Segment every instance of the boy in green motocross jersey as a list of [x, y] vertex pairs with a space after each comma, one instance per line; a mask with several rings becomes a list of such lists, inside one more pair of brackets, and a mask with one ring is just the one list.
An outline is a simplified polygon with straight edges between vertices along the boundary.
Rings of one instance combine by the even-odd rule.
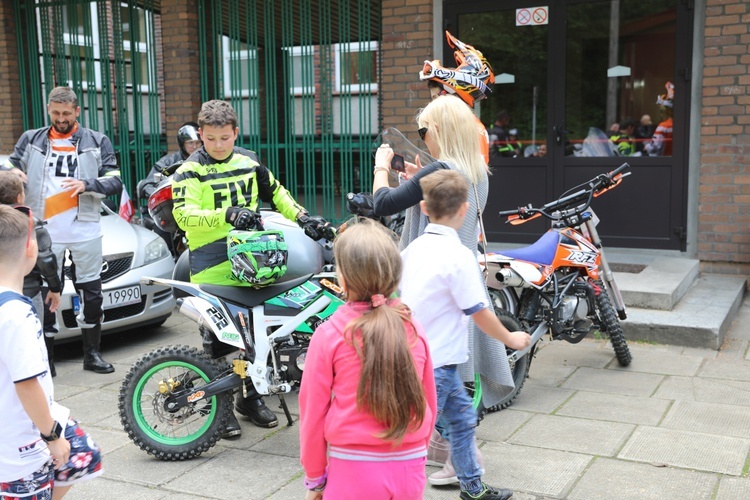
[[[202, 105], [198, 118], [199, 132], [204, 146], [192, 153], [174, 175], [172, 191], [174, 205], [173, 214], [177, 224], [186, 234], [190, 256], [191, 282], [221, 285], [251, 286], [232, 277], [232, 267], [227, 254], [227, 236], [232, 229], [253, 229], [260, 200], [269, 203], [289, 220], [297, 222], [312, 239], [319, 239], [330, 232], [329, 224], [320, 217], [310, 215], [274, 177], [270, 170], [262, 164], [254, 152], [235, 146], [239, 131], [236, 113], [226, 101], [212, 100]], [[238, 397], [234, 409], [260, 427], [274, 427], [279, 424], [276, 415], [266, 407], [258, 393], [249, 385], [247, 398]], [[223, 437], [237, 436], [242, 432], [236, 419], [232, 414]]]

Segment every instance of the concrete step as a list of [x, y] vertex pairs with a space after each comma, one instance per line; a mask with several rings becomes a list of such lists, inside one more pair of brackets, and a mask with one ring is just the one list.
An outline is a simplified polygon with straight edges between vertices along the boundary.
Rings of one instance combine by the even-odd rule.
[[[692, 284], [679, 302], [670, 310], [663, 310], [639, 307], [627, 307], [628, 318], [621, 322], [624, 334], [628, 339], [692, 347], [718, 349], [722, 344], [726, 332], [736, 315], [744, 295], [746, 284], [746, 277], [741, 277], [705, 274], [701, 276]], [[618, 283], [622, 288], [620, 277], [616, 276]]]
[[670, 311], [678, 304], [700, 274], [700, 264], [697, 259], [657, 257], [646, 264], [615, 262], [611, 262], [616, 281], [621, 291], [626, 305], [630, 307]]

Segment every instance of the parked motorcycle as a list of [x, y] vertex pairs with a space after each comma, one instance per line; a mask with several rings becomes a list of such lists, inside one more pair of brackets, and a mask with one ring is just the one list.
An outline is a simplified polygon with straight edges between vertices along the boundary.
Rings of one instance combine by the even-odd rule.
[[[172, 176], [183, 162], [179, 161], [160, 171], [152, 171], [149, 176], [138, 183], [136, 189], [136, 203], [140, 211], [140, 219], [143, 226], [159, 234], [167, 243], [173, 257], [177, 260], [187, 247], [183, 232], [179, 228], [171, 214]], [[140, 200], [147, 200], [146, 207], [141, 206]]]
[[624, 301], [606, 259], [596, 227], [598, 220], [590, 206], [594, 198], [619, 185], [629, 173], [627, 162], [610, 173], [600, 175], [567, 191], [557, 200], [538, 208], [531, 206], [500, 212], [500, 216], [507, 216], [510, 224], [517, 225], [542, 216], [552, 221], [552, 228], [531, 246], [487, 255], [493, 280], [488, 283], [489, 288], [512, 290], [517, 298], [517, 311], [507, 321], [519, 330], [531, 332], [531, 344], [524, 350], [507, 352], [516, 387], [504, 400], [491, 410], [504, 408], [511, 404], [520, 391], [528, 374], [532, 358], [538, 342], [546, 333], [550, 333], [551, 339], [577, 343], [595, 330], [608, 335], [620, 366], [628, 366], [632, 358], [619, 321], [627, 318]]
[[[278, 281], [262, 288], [194, 284], [174, 279], [143, 278], [142, 283], [149, 285], [158, 284], [171, 287], [182, 297], [177, 302], [179, 312], [197, 323], [202, 339], [202, 350], [183, 345], [164, 346], [142, 355], [130, 369], [121, 386], [118, 405], [121, 422], [129, 437], [143, 450], [163, 460], [182, 460], [195, 457], [214, 446], [221, 436], [232, 410], [232, 395], [235, 390], [247, 391], [247, 384], [252, 384], [260, 395], [278, 395], [289, 425], [293, 422], [284, 397], [301, 380], [308, 345], [313, 331], [343, 303], [343, 294], [334, 272], [322, 272], [327, 247], [309, 238], [302, 229], [276, 212], [261, 210], [260, 217], [264, 230], [281, 230], [288, 248], [287, 271]], [[170, 210], [150, 210], [157, 224], [164, 222], [163, 214], [171, 218], [171, 195], [162, 201]], [[323, 238], [332, 240], [335, 232], [327, 231]]]

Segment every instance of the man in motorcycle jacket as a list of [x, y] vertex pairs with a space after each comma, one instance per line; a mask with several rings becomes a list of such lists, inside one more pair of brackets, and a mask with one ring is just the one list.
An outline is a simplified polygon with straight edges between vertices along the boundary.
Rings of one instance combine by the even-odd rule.
[[[297, 222], [311, 238], [320, 240], [330, 225], [323, 219], [309, 214], [274, 177], [270, 170], [262, 165], [254, 152], [234, 146], [238, 135], [237, 114], [226, 101], [212, 100], [203, 104], [198, 118], [199, 130], [204, 146], [191, 155], [173, 175], [173, 214], [178, 226], [185, 231], [190, 252], [191, 282], [222, 285], [251, 286], [232, 277], [232, 267], [227, 255], [227, 236], [232, 229], [254, 229], [258, 218], [256, 212], [260, 201], [272, 204], [285, 218]], [[273, 427], [278, 424], [277, 418], [265, 405], [253, 387], [248, 385], [248, 398], [238, 398], [234, 410], [249, 418], [256, 426]], [[233, 417], [227, 427], [228, 435], [238, 435], [242, 431]]]
[[47, 223], [46, 227], [52, 241], [52, 248], [58, 262], [62, 262], [66, 251], [70, 252], [75, 268], [74, 286], [83, 298], [83, 311], [76, 318], [82, 334], [84, 356], [83, 369], [98, 373], [111, 373], [115, 368], [102, 358], [100, 351], [101, 325], [103, 318], [103, 301], [101, 276], [102, 262], [102, 235], [99, 223], [102, 197], [121, 194], [122, 185], [112, 144], [106, 136], [96, 131], [80, 126], [77, 120], [81, 110], [75, 93], [70, 87], [56, 87], [49, 93], [47, 109], [52, 126], [26, 131], [16, 143], [14, 151], [3, 168], [9, 169], [27, 182], [26, 204]]

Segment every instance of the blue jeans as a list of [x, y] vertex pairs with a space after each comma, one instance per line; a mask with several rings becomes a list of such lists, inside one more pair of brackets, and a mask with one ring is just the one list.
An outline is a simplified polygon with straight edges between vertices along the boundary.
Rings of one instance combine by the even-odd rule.
[[472, 405], [472, 401], [465, 389], [462, 381], [455, 365], [449, 365], [434, 369], [434, 374], [437, 391], [437, 416], [439, 425], [443, 428], [443, 437], [450, 442], [451, 456], [451, 461], [459, 480], [461, 489], [473, 494], [479, 493], [482, 489], [481, 470], [476, 460], [475, 447], [475, 428], [477, 424], [477, 417]]

